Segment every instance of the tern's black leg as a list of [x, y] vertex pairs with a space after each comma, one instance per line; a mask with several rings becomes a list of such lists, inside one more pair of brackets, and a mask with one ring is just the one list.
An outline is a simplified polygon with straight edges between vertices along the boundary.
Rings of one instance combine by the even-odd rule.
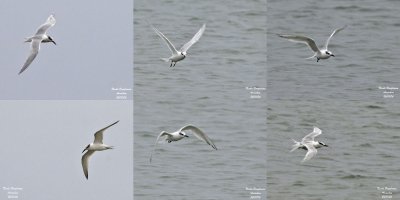
[[320, 60], [317, 56], [317, 62]]
[[170, 67], [172, 67], [173, 62], [171, 61]]
[[176, 61], [173, 66], [174, 68], [176, 64]]

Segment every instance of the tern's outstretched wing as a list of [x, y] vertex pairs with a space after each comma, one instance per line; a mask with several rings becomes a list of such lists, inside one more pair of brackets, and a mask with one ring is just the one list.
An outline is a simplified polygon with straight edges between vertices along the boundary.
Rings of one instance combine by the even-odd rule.
[[178, 52], [174, 46], [168, 39], [168, 38], [164, 36], [164, 34], [162, 33], [157, 29], [153, 26], [152, 25], [153, 30], [157, 33], [157, 35], [161, 38], [167, 43], [168, 47], [172, 53], [174, 55], [178, 54]]
[[205, 142], [210, 145], [216, 150], [217, 150], [217, 148], [210, 138], [203, 132], [198, 128], [192, 125], [189, 125], [182, 127], [179, 132], [188, 130], [192, 131], [195, 136], [199, 139]]
[[162, 131], [158, 136], [154, 145], [154, 147], [151, 153], [150, 157], [149, 161], [150, 159], [150, 164], [152, 160], [152, 155], [160, 138], [164, 136], [169, 136], [167, 135], [171, 136], [172, 136], [172, 135], [164, 131]]
[[325, 46], [324, 44], [324, 49], [327, 50], [328, 48], [329, 43], [332, 37], [340, 31], [347, 27], [347, 25], [346, 25], [342, 27], [334, 30], [330, 36], [326, 41]]
[[25, 62], [23, 66], [18, 74], [20, 74], [24, 71], [26, 70], [36, 57], [39, 51], [40, 47], [41, 39], [32, 39], [31, 44], [31, 49], [30, 54]]
[[292, 35], [279, 35], [277, 36], [290, 40], [288, 41], [303, 43], [307, 44], [314, 52], [319, 52], [319, 49], [313, 39], [304, 36]]
[[317, 154], [317, 150], [313, 145], [312, 143], [307, 143], [303, 144], [308, 150], [303, 160], [301, 161], [304, 162], [311, 159], [313, 157]]
[[39, 27], [35, 35], [40, 35], [45, 34], [47, 30], [51, 27], [55, 25], [56, 21], [53, 14], [49, 16], [46, 22]]
[[119, 120], [106, 127], [96, 132], [94, 135], [95, 136], [94, 143], [101, 144], [103, 143], [103, 133], [105, 130], [119, 122]]
[[91, 150], [88, 150], [82, 157], [81, 161], [84, 174], [86, 178], [87, 180], [88, 178], [88, 172], [89, 160], [91, 156], [95, 151]]
[[314, 127], [313, 132], [312, 132], [307, 135], [302, 139], [301, 143], [307, 143], [311, 141], [314, 141], [314, 138], [321, 134], [322, 132], [318, 127]]
[[185, 52], [194, 44], [198, 41], [204, 32], [206, 27], [206, 24], [203, 24], [203, 25], [190, 41], [183, 45], [180, 50], [181, 52]]

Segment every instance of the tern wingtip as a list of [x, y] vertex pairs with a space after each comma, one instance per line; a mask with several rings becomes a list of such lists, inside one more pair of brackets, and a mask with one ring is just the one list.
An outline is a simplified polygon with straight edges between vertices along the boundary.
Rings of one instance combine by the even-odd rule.
[[281, 34], [276, 34], [278, 37], [285, 38], [285, 35]]

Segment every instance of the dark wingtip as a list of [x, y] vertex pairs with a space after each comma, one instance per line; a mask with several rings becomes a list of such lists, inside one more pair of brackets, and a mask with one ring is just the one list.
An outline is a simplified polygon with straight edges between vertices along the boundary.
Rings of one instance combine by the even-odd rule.
[[116, 121], [110, 125], [108, 126], [112, 126], [118, 123], [120, 121], [118, 120]]

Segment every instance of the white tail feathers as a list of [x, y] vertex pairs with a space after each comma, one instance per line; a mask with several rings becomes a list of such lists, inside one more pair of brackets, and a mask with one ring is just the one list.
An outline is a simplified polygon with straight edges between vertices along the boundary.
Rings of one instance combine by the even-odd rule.
[[299, 148], [300, 146], [301, 148], [301, 146], [300, 142], [297, 141], [293, 139], [292, 140], [295, 144], [294, 143], [290, 152], [292, 152]]
[[23, 38], [25, 39], [24, 43], [29, 42], [33, 41], [32, 40], [32, 37], [25, 37], [27, 38]]
[[317, 56], [317, 53], [316, 53], [312, 56], [305, 59], [311, 59]]
[[169, 62], [169, 58], [159, 58], [165, 62]]

